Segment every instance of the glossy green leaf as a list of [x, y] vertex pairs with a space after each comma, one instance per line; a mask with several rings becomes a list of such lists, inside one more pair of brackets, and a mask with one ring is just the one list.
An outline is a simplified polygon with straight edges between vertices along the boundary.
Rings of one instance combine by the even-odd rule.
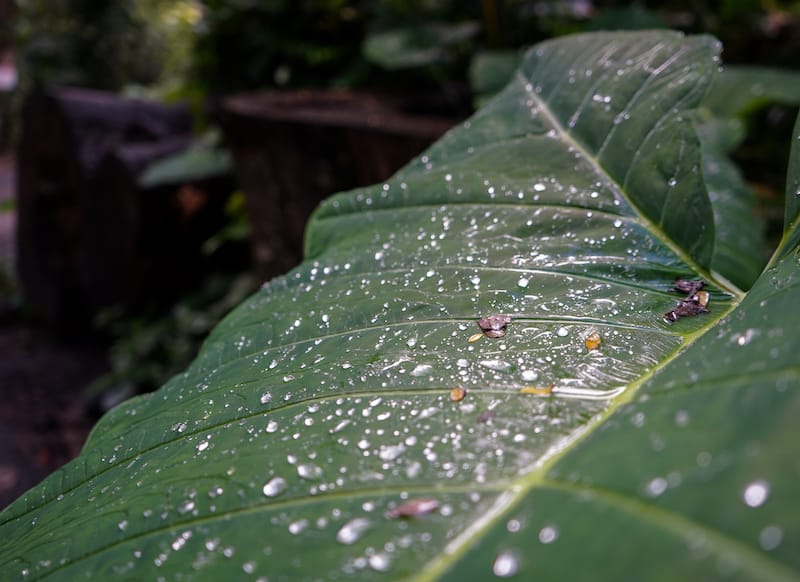
[[787, 176], [787, 191], [784, 222], [786, 231], [792, 232], [793, 236], [787, 245], [791, 250], [798, 242], [797, 238], [798, 226], [798, 219], [800, 216], [800, 114], [798, 114], [793, 133], [793, 140], [791, 153], [793, 157], [790, 158]]
[[719, 117], [733, 117], [775, 102], [787, 105], [800, 105], [800, 71], [764, 67], [746, 66], [726, 66], [722, 73], [717, 75], [703, 104]]
[[371, 33], [365, 40], [363, 50], [365, 57], [372, 62], [390, 70], [435, 65], [449, 60], [449, 52], [453, 47], [474, 37], [479, 31], [479, 25], [471, 20], [459, 23], [443, 23], [431, 22], [407, 27], [397, 28]]
[[469, 73], [470, 85], [474, 95], [474, 101], [477, 107], [482, 106], [503, 89], [514, 76], [522, 60], [522, 53], [515, 51], [507, 50], [479, 51], [471, 60]]
[[[586, 35], [547, 42], [532, 49], [509, 88], [385, 184], [336, 196], [323, 205], [309, 225], [306, 263], [264, 287], [218, 325], [193, 365], [159, 391], [119, 406], [100, 421], [79, 457], [0, 514], [0, 579], [270, 579], [484, 579], [517, 575], [521, 579], [791, 579], [798, 569], [797, 442], [790, 433], [797, 406], [797, 252], [787, 248], [745, 297], [706, 270], [713, 253], [713, 218], [702, 178], [700, 151], [691, 111], [717, 67], [714, 39], [653, 32]], [[668, 324], [661, 319], [684, 295], [670, 291], [676, 276], [704, 279], [711, 294], [710, 312]], [[490, 314], [508, 314], [512, 320], [502, 338], [483, 337], [476, 320]]]

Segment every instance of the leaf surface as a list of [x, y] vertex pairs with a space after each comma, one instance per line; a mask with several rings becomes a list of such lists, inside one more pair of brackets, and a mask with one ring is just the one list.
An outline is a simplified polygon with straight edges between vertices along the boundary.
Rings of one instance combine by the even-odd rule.
[[[778, 471], [798, 456], [788, 425], [796, 408], [797, 317], [787, 306], [797, 299], [797, 253], [785, 251], [744, 298], [707, 272], [713, 252], [713, 222], [691, 115], [717, 65], [714, 39], [653, 32], [585, 35], [545, 43], [532, 49], [511, 85], [481, 111], [384, 184], [334, 197], [322, 206], [309, 226], [306, 263], [251, 297], [218, 326], [191, 367], [158, 391], [119, 406], [98, 423], [81, 456], [0, 514], [0, 567], [0, 578], [192, 579], [213, 580], [250, 575], [255, 579], [465, 579], [518, 575], [570, 579], [671, 578], [673, 565], [694, 578], [790, 579], [797, 564], [798, 511], [788, 494], [797, 486], [797, 472]], [[711, 294], [710, 312], [668, 324], [661, 319], [684, 295], [670, 291], [676, 277], [704, 279]], [[512, 318], [503, 337], [482, 337], [479, 317], [504, 314]], [[394, 516], [426, 506], [435, 510], [403, 519]]]

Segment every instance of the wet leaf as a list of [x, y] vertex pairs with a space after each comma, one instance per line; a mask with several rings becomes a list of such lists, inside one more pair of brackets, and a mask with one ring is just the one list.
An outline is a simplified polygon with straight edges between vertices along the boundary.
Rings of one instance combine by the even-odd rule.
[[[306, 263], [258, 292], [219, 324], [190, 368], [155, 393], [121, 404], [98, 423], [80, 457], [21, 498], [0, 516], [0, 579], [241, 579], [488, 579], [515, 575], [522, 579], [796, 579], [800, 567], [796, 417], [800, 414], [798, 352], [800, 277], [794, 221], [773, 261], [746, 296], [707, 269], [713, 253], [713, 217], [704, 188], [692, 112], [717, 66], [713, 39], [651, 32], [586, 35], [543, 43], [529, 52], [511, 86], [387, 183], [337, 196], [326, 202], [309, 225]], [[676, 278], [704, 281], [712, 313], [665, 324], [660, 317], [682, 297], [672, 290]], [[484, 314], [508, 314], [514, 322], [502, 339], [467, 342]], [[395, 519], [394, 512], [416, 500], [435, 500], [437, 509], [418, 519]], [[520, 393], [523, 388], [553, 385], [546, 398]], [[470, 397], [454, 404], [449, 397], [453, 385], [468, 391]], [[595, 332], [603, 339], [595, 350], [584, 343]]]

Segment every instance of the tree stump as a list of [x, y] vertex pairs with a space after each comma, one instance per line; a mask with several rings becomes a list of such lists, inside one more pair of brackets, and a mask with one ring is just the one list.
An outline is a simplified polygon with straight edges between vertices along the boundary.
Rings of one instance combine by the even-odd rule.
[[285, 272], [302, 261], [303, 234], [308, 217], [321, 200], [336, 192], [376, 183], [386, 179], [456, 123], [456, 118], [410, 112], [416, 102], [406, 98], [367, 93], [336, 91], [296, 91], [247, 94], [225, 98], [219, 106], [219, 118], [226, 140], [232, 151], [239, 184], [244, 192], [252, 231], [252, 255], [257, 274], [263, 281]]
[[[181, 283], [200, 252], [201, 238], [211, 236], [208, 213], [222, 220], [224, 200], [233, 189], [229, 177], [224, 185], [212, 181], [202, 184], [169, 184], [150, 189], [139, 186], [138, 178], [150, 164], [187, 147], [191, 142], [191, 118], [186, 107], [120, 98], [114, 94], [80, 89], [60, 89], [32, 96], [25, 105], [18, 155], [18, 269], [26, 300], [47, 322], [86, 326], [93, 315], [109, 305], [162, 299], [166, 291], [173, 299], [195, 279]], [[216, 191], [213, 196], [200, 192], [190, 213], [180, 201], [189, 187], [205, 192], [208, 187]]]

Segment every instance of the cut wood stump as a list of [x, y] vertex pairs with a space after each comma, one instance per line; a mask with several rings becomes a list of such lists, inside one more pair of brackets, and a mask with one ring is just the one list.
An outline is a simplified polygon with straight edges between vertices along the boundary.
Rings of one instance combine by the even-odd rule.
[[257, 274], [263, 281], [284, 273], [302, 260], [302, 244], [305, 225], [313, 209], [330, 194], [376, 183], [388, 178], [456, 123], [455, 118], [419, 113], [413, 110], [426, 109], [415, 99], [360, 92], [332, 91], [293, 91], [237, 95], [223, 99], [218, 107], [218, 116], [227, 142], [232, 151], [237, 177], [245, 196], [252, 233], [252, 255]]
[[[153, 163], [190, 146], [192, 120], [186, 107], [122, 98], [109, 93], [79, 89], [58, 89], [31, 96], [24, 109], [22, 131], [17, 157], [18, 193], [18, 270], [26, 302], [47, 321], [58, 324], [89, 325], [91, 318], [104, 308], [112, 305], [175, 299], [197, 279], [191, 274], [202, 243], [222, 224], [224, 200], [234, 188], [229, 176], [225, 185], [210, 180], [189, 184], [166, 184], [152, 189], [139, 186], [139, 177]], [[187, 212], [187, 188], [193, 188], [194, 203]]]

